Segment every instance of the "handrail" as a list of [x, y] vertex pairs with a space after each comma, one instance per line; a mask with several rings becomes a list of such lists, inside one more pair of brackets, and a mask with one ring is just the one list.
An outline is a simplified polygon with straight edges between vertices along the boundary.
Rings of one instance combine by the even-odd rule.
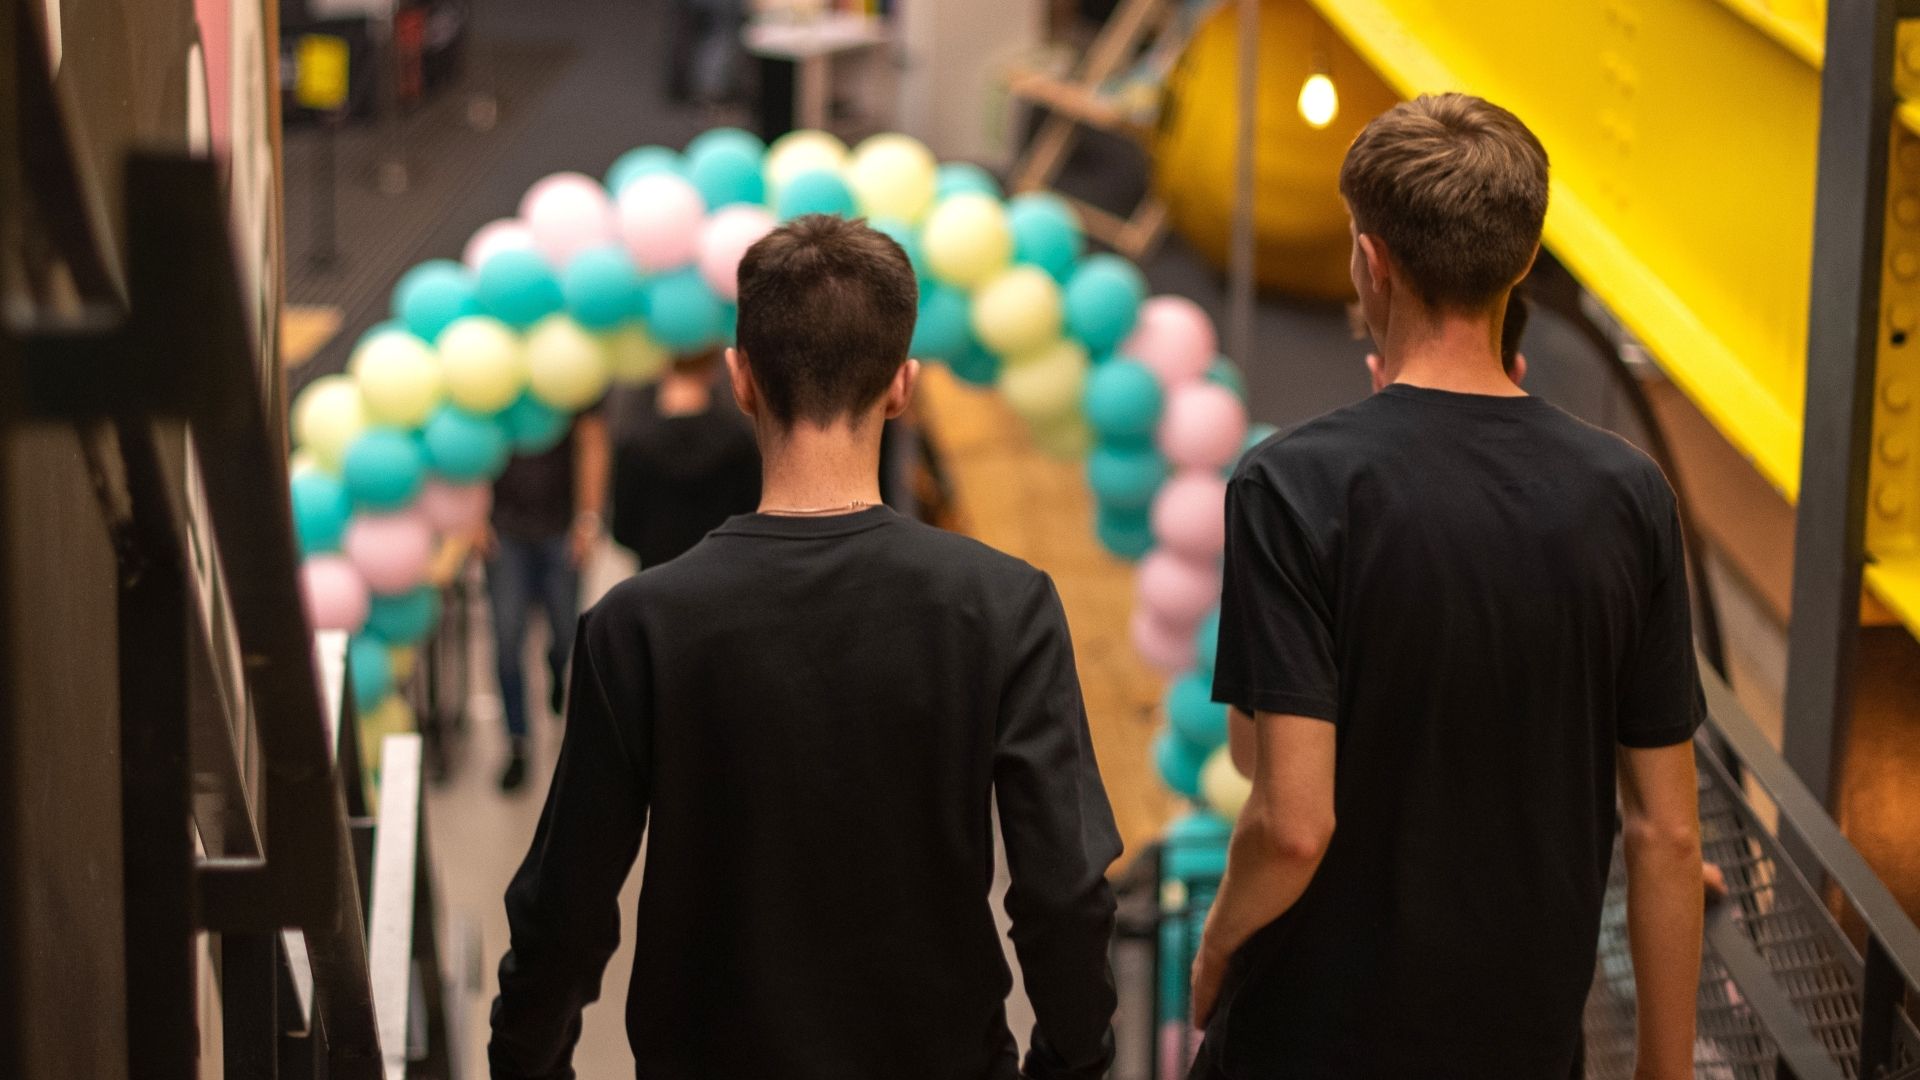
[[369, 926], [369, 967], [373, 982], [375, 1014], [380, 1034], [387, 1080], [404, 1080], [408, 1056], [408, 1029], [410, 1016], [416, 880], [421, 824], [422, 743], [418, 734], [388, 735], [381, 751], [380, 813], [375, 831]]

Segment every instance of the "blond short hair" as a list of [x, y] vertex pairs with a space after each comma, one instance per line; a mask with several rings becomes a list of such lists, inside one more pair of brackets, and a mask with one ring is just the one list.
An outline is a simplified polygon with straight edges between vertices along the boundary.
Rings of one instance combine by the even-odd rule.
[[1358, 230], [1381, 242], [1422, 299], [1438, 308], [1477, 311], [1491, 306], [1525, 274], [1539, 243], [1548, 201], [1548, 156], [1536, 136], [1511, 112], [1475, 96], [1449, 93], [1423, 96], [1398, 105], [1372, 120], [1357, 136], [1343, 163], [1339, 183]]

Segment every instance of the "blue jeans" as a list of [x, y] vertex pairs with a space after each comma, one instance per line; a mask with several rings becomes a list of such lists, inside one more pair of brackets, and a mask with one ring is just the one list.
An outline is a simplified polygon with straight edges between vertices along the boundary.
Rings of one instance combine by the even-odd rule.
[[579, 572], [571, 561], [567, 535], [532, 541], [499, 535], [494, 555], [487, 564], [487, 579], [495, 632], [497, 676], [509, 736], [521, 737], [528, 731], [526, 682], [522, 663], [530, 612], [536, 601], [544, 607], [549, 630], [548, 665], [556, 687], [564, 682], [579, 606]]

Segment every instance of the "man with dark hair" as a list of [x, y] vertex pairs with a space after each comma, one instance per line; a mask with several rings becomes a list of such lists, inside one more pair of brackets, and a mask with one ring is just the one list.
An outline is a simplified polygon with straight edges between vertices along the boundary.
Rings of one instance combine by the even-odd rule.
[[[881, 423], [906, 407], [918, 368], [906, 355], [918, 304], [914, 276], [900, 246], [860, 223], [809, 215], [776, 230], [749, 249], [739, 268], [739, 347], [728, 354], [734, 396], [755, 424], [764, 463], [760, 511], [733, 518], [684, 555], [616, 586], [580, 623], [566, 739], [533, 847], [507, 893], [512, 948], [502, 962], [489, 1054], [494, 1078], [571, 1077], [570, 1052], [619, 933], [618, 893], [651, 816], [626, 1020], [640, 1075], [649, 1080], [1098, 1080], [1111, 1062], [1114, 992], [1106, 957], [1115, 904], [1104, 873], [1120, 849], [1090, 741], [1063, 610], [1046, 574], [980, 544], [901, 517], [878, 503]], [[1011, 878], [1005, 906], [1036, 1022], [1023, 1071], [1003, 1009], [1011, 981], [988, 902], [996, 804]]]
[[1701, 927], [1701, 868], [1691, 736], [1702, 715], [1675, 498], [1656, 466], [1628, 444], [1525, 394], [1501, 364], [1503, 320], [1511, 292], [1537, 253], [1547, 202], [1547, 154], [1513, 115], [1481, 99], [1451, 94], [1405, 102], [1377, 118], [1357, 137], [1340, 174], [1354, 229], [1352, 275], [1378, 354], [1378, 394], [1270, 440], [1247, 456], [1232, 479], [1215, 696], [1242, 714], [1235, 736], [1251, 735], [1252, 785], [1194, 969], [1194, 1018], [1208, 1028], [1195, 1077], [1563, 1079], [1574, 1067], [1619, 808], [1629, 876], [1629, 921], [1640, 1017], [1638, 1078], [1690, 1077]]

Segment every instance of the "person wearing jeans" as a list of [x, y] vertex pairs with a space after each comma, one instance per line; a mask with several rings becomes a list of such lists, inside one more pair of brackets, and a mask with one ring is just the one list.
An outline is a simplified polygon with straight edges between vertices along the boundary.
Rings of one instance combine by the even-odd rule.
[[525, 781], [529, 743], [527, 687], [523, 667], [528, 620], [536, 604], [543, 610], [548, 628], [549, 703], [554, 716], [562, 715], [570, 649], [579, 607], [580, 570], [602, 531], [602, 515], [606, 497], [609, 451], [603, 418], [591, 413], [580, 417], [559, 444], [541, 453], [516, 457], [495, 483], [491, 533], [485, 546], [488, 588], [495, 633], [496, 669], [510, 748], [498, 781], [502, 791], [516, 791]]

